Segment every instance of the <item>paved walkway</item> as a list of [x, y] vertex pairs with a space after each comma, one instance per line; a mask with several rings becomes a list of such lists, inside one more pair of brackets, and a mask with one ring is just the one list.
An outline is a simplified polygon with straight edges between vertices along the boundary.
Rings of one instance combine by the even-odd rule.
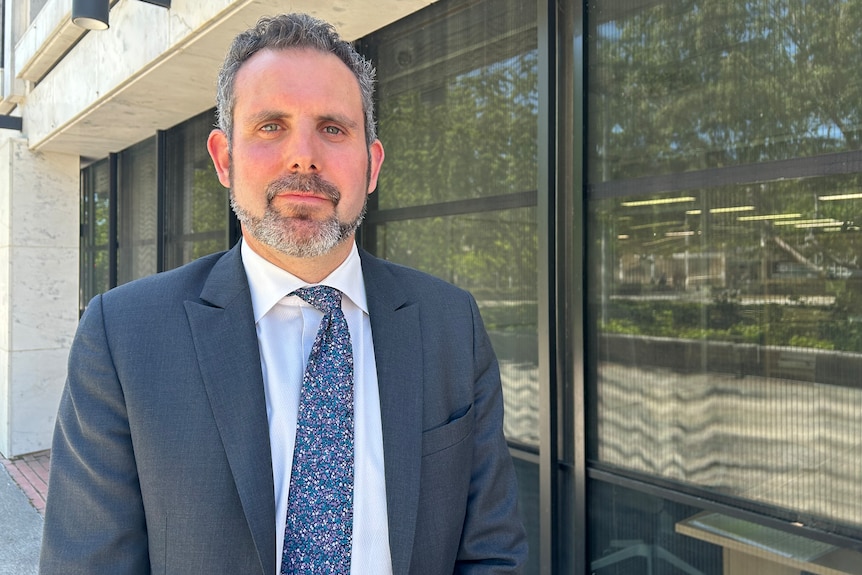
[[38, 573], [38, 561], [46, 496], [50, 453], [46, 451], [17, 458], [11, 461], [0, 457], [0, 534], [0, 575], [29, 575]]
[[40, 514], [44, 516], [45, 506], [48, 488], [48, 477], [50, 465], [50, 451], [44, 451], [18, 457], [12, 461], [0, 458], [4, 466], [11, 477], [28, 498], [30, 502]]

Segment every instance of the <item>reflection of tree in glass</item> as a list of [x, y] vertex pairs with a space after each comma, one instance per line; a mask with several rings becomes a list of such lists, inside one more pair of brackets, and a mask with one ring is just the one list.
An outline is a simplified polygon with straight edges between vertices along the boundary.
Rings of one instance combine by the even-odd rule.
[[[442, 79], [432, 90], [410, 90], [381, 98], [379, 114], [380, 136], [388, 153], [378, 188], [380, 210], [536, 191], [537, 170], [538, 73], [536, 51], [532, 51], [464, 74]], [[488, 212], [486, 207], [477, 213], [388, 224], [378, 230], [378, 252], [386, 258], [409, 264], [472, 289], [500, 293], [535, 285], [536, 222], [533, 208]]]
[[191, 228], [188, 233], [203, 235], [204, 237], [193, 242], [191, 249], [190, 259], [196, 259], [203, 256], [226, 248], [228, 207], [227, 192], [217, 179], [214, 168], [210, 162], [194, 169], [194, 182], [191, 201]]
[[589, 119], [595, 137], [591, 147], [593, 180], [611, 180], [800, 157], [859, 148], [862, 141], [862, 81], [856, 71], [862, 38], [862, 5], [857, 2], [825, 0], [688, 1], [663, 3], [624, 18], [603, 9], [616, 4], [598, 4], [594, 15], [596, 48], [592, 50]]

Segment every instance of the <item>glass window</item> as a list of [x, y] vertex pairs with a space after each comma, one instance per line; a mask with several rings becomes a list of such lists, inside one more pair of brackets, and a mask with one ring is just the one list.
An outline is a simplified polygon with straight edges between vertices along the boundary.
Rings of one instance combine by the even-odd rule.
[[378, 187], [376, 210], [370, 213], [363, 234], [364, 245], [381, 257], [421, 269], [472, 291], [478, 302], [502, 364], [507, 413], [506, 426], [511, 442], [538, 448], [536, 264], [537, 255], [536, 212], [538, 72], [537, 68], [536, 7], [531, 1], [497, 0], [479, 3], [445, 2], [414, 14], [364, 40], [377, 68], [379, 136], [387, 152]]
[[635, 573], [702, 575], [736, 575], [763, 574], [774, 575], [859, 573], [862, 557], [859, 552], [795, 532], [791, 532], [719, 510], [707, 509], [621, 486], [599, 481], [590, 481], [589, 488], [590, 539], [590, 573], [597, 575], [621, 575]]
[[118, 252], [117, 272], [118, 284], [122, 284], [157, 272], [158, 235], [157, 166], [156, 156], [157, 140], [155, 136], [121, 152], [119, 156], [118, 225]]
[[[679, 533], [679, 525], [695, 517], [704, 510], [625, 488], [593, 480], [589, 485], [590, 545], [590, 572], [596, 575], [651, 574], [721, 575], [721, 547], [709, 544], [701, 539]], [[737, 573], [751, 573], [751, 571], [741, 571]]]
[[591, 183], [752, 164], [858, 149], [862, 143], [862, 78], [856, 72], [861, 35], [862, 5], [848, 0], [777, 2], [773, 0], [684, 2], [627, 0], [607, 0], [589, 4], [591, 21], [589, 76], [589, 178]]
[[539, 444], [537, 356], [536, 251], [536, 208], [525, 208], [389, 222], [378, 227], [376, 250], [387, 259], [426, 271], [471, 291], [476, 298], [500, 364], [506, 410], [504, 425], [507, 437], [511, 443], [537, 450]]
[[94, 296], [109, 289], [109, 272], [110, 268], [109, 255], [109, 233], [110, 161], [106, 159], [85, 168], [81, 174], [82, 182], [81, 207], [80, 220], [81, 224], [80, 257], [79, 312], [83, 310]]
[[170, 269], [211, 253], [226, 249], [229, 244], [229, 209], [228, 192], [219, 182], [213, 164], [206, 147], [207, 136], [215, 125], [215, 111], [208, 111], [166, 132], [166, 165], [167, 183], [165, 213], [166, 223], [165, 256], [164, 268]]
[[[539, 441], [538, 407], [537, 278], [537, 187], [538, 67], [536, 5], [530, 0], [440, 1], [362, 40], [361, 47], [374, 61], [378, 74], [377, 101], [379, 136], [386, 149], [386, 158], [361, 236], [364, 247], [384, 258], [420, 269], [470, 290], [477, 300], [500, 363], [505, 406], [505, 433], [516, 451], [537, 453]], [[531, 457], [517, 461], [522, 507], [534, 551], [528, 572], [538, 572], [538, 466]]]
[[[850, 73], [862, 36], [862, 7], [856, 2], [709, 1], [700, 3], [619, 1], [590, 3], [588, 90], [588, 266], [592, 371], [588, 449], [592, 468], [716, 501], [735, 509], [754, 511], [764, 519], [738, 529], [760, 532], [772, 518], [788, 529], [804, 524], [811, 537], [792, 540], [793, 554], [830, 535], [862, 539], [862, 390], [857, 381], [862, 362], [862, 230], [857, 215], [862, 202], [862, 107], [860, 75]], [[713, 536], [701, 535], [710, 526], [679, 527], [683, 512], [673, 508], [668, 525], [658, 527], [672, 540], [663, 548], [684, 559], [692, 542], [676, 543], [682, 534], [728, 549]], [[649, 498], [597, 484], [593, 487], [611, 507]], [[704, 572], [745, 572], [732, 556], [707, 555], [721, 570], [685, 560]], [[620, 527], [592, 550], [595, 555], [613, 552], [612, 540], [647, 540]], [[597, 510], [589, 525], [603, 528], [603, 511]], [[742, 516], [712, 518], [728, 528]]]

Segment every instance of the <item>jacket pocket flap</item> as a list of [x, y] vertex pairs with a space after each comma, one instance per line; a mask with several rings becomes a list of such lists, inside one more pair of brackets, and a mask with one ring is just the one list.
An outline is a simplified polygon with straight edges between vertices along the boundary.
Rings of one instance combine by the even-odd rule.
[[474, 410], [473, 405], [470, 405], [466, 412], [461, 416], [456, 419], [452, 420], [441, 426], [423, 432], [422, 439], [422, 455], [423, 457], [445, 449], [458, 443], [467, 437], [472, 433], [474, 421]]

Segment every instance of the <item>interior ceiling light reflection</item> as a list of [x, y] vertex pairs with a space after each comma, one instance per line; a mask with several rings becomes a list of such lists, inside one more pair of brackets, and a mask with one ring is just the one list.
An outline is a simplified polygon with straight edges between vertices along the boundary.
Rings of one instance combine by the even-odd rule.
[[838, 201], [843, 200], [862, 199], [862, 193], [850, 193], [846, 194], [831, 195], [823, 196], [819, 196], [818, 199], [822, 201]]
[[727, 213], [731, 213], [747, 211], [754, 211], [755, 207], [751, 205], [746, 205], [744, 206], [733, 206], [717, 208], [713, 208], [709, 210], [709, 213], [714, 214]]
[[802, 214], [796, 213], [788, 213], [784, 214], [770, 214], [751, 216], [742, 216], [737, 219], [740, 221], [760, 221], [769, 220], [792, 219], [800, 218]]
[[696, 198], [689, 196], [681, 196], [683, 197], [664, 198], [645, 200], [629, 201], [620, 203], [624, 207], [633, 207], [670, 204], [692, 202], [696, 201]]
[[826, 218], [822, 219], [799, 220], [785, 221], [778, 221], [773, 224], [776, 226], [785, 226], [808, 227], [821, 227], [841, 225], [843, 222], [830, 218]]

